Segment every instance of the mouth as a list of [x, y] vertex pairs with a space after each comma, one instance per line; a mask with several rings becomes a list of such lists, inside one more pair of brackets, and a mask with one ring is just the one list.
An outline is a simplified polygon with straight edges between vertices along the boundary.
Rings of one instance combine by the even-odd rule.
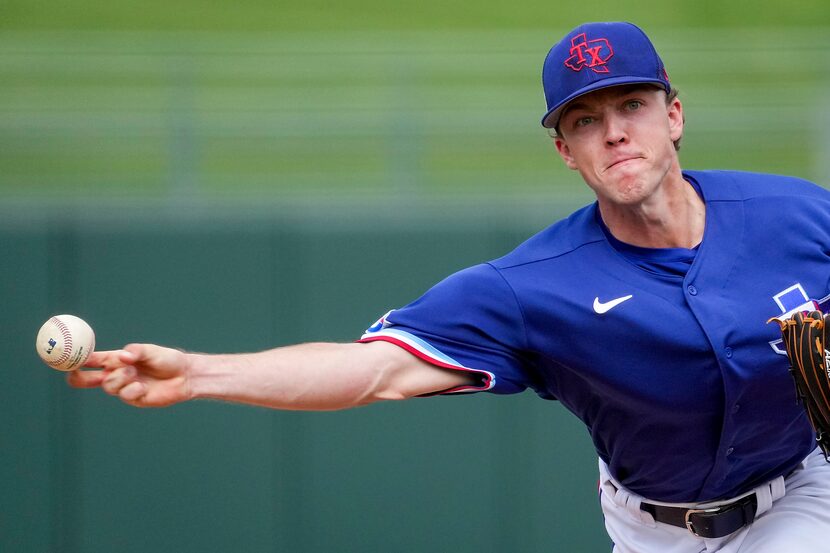
[[628, 157], [621, 158], [614, 161], [606, 167], [605, 171], [624, 166], [630, 162], [638, 160], [643, 159], [642, 156], [626, 156]]

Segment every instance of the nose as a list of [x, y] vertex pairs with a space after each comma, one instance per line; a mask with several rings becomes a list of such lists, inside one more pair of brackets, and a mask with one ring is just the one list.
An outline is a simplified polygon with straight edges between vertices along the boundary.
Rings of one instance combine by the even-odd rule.
[[627, 134], [624, 123], [620, 117], [612, 113], [605, 116], [605, 135], [606, 143], [610, 146], [617, 144], [627, 142]]

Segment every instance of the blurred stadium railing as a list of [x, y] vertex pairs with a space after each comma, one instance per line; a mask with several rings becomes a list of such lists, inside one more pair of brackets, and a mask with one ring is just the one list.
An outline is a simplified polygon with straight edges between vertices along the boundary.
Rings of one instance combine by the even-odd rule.
[[[0, 198], [6, 203], [80, 197], [89, 200], [221, 201], [268, 202], [373, 200], [408, 201], [490, 200], [535, 203], [542, 198], [571, 205], [591, 199], [578, 178], [563, 168], [537, 121], [544, 108], [538, 74], [547, 49], [562, 30], [547, 32], [382, 32], [246, 34], [214, 33], [0, 33]], [[828, 184], [830, 34], [825, 28], [803, 30], [668, 30], [652, 35], [686, 106], [688, 126], [681, 159], [690, 168], [720, 167], [794, 174]]]

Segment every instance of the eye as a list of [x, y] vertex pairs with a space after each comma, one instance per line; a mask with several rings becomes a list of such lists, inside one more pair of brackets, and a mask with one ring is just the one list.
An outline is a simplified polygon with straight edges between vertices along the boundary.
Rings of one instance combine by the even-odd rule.
[[583, 127], [588, 125], [594, 121], [594, 118], [589, 116], [583, 116], [585, 117], [580, 117], [575, 120], [574, 122], [574, 126], [577, 127]]
[[625, 103], [625, 108], [629, 111], [635, 111], [642, 107], [643, 103], [639, 100], [630, 100]]

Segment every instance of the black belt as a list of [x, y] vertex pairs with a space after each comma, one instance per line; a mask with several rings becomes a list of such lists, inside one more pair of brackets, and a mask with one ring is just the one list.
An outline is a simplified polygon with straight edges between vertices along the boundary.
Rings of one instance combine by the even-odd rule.
[[757, 498], [755, 494], [751, 494], [734, 502], [716, 507], [701, 509], [689, 509], [681, 507], [671, 507], [641, 502], [641, 509], [651, 514], [655, 521], [687, 529], [696, 536], [704, 538], [719, 538], [724, 537], [736, 531], [753, 522], [757, 509]]

